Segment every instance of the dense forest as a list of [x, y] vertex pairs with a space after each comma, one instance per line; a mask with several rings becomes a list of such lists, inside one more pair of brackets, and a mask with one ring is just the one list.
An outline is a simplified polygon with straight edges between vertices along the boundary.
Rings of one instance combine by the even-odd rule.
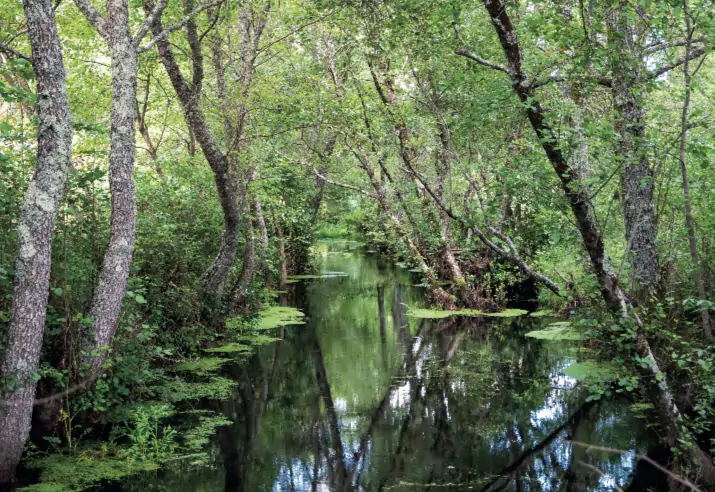
[[[369, 254], [405, 267], [424, 294], [407, 312], [419, 318], [451, 320], [436, 332], [459, 332], [459, 319], [486, 319], [537, 311], [557, 321], [536, 333], [537, 342], [576, 343], [588, 377], [576, 377], [582, 398], [592, 403], [622, 398], [641, 409], [667, 455], [661, 464], [670, 490], [715, 490], [715, 180], [712, 169], [715, 158], [715, 8], [709, 0], [237, 0], [22, 0], [0, 0], [0, 20], [0, 312], [0, 483], [42, 490], [80, 490], [94, 482], [158, 469], [177, 459], [205, 468], [210, 443], [230, 441], [231, 420], [271, 405], [263, 380], [251, 380], [245, 365], [304, 321], [287, 296], [306, 283], [341, 282], [345, 272], [321, 270], [320, 240], [356, 239]], [[377, 451], [364, 440], [351, 447], [339, 440], [350, 424], [337, 418], [329, 384], [351, 387], [324, 368], [349, 367], [360, 343], [345, 337], [340, 359], [315, 357], [315, 377], [330, 443], [330, 486], [317, 489], [318, 458], [312, 484], [265, 490], [382, 490], [399, 475], [393, 470], [382, 483], [368, 482], [347, 463]], [[460, 354], [461, 366], [489, 372], [506, 345]], [[198, 407], [198, 401], [240, 394], [245, 408], [228, 417], [221, 404]], [[404, 378], [414, 373], [420, 351], [405, 341]], [[406, 315], [395, 310], [407, 303], [395, 287], [390, 304], [396, 331]], [[303, 358], [322, 353], [318, 339], [305, 334]], [[384, 287], [376, 288], [383, 348], [385, 341]], [[370, 430], [388, 413], [386, 396], [373, 415]], [[311, 299], [349, 294], [323, 285]], [[507, 406], [506, 381], [499, 396], [479, 406]], [[445, 349], [434, 371], [442, 371], [457, 349]], [[310, 414], [309, 395], [292, 405]], [[264, 490], [243, 480], [234, 490]], [[394, 467], [423, 467], [419, 459], [398, 465]], [[442, 382], [427, 384], [427, 400]], [[603, 490], [585, 484], [567, 490]], [[352, 316], [366, 315], [357, 303]], [[84, 483], [71, 474], [91, 475]]]

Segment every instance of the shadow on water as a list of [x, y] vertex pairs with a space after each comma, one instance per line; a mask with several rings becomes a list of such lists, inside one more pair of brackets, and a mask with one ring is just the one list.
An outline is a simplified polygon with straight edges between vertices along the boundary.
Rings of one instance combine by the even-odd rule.
[[[654, 470], [636, 462], [635, 453], [657, 452], [643, 422], [630, 414], [628, 402], [583, 403], [587, 395], [561, 371], [578, 357], [572, 346], [528, 338], [522, 335], [544, 321], [528, 317], [509, 319], [462, 318], [424, 320], [408, 317], [408, 307], [422, 304], [424, 294], [407, 271], [339, 243], [320, 244], [323, 271], [342, 271], [348, 275], [295, 284], [285, 302], [305, 311], [307, 324], [282, 329], [278, 343], [264, 347], [247, 362], [226, 369], [239, 384], [233, 400], [209, 404], [235, 422], [220, 429], [212, 444], [213, 466], [197, 468], [179, 464], [154, 474], [135, 476], [112, 488], [116, 490], [227, 491], [299, 491], [458, 490], [505, 491], [561, 490], [571, 491], [612, 490], [615, 485], [634, 491], [660, 485], [653, 482]], [[628, 450], [625, 455], [598, 453], [566, 443], [570, 440]]]

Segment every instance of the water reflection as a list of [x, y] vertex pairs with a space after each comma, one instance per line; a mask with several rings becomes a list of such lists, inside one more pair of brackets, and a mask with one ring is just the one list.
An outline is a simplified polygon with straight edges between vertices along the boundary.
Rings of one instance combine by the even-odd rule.
[[[512, 320], [462, 318], [432, 321], [409, 318], [407, 308], [421, 303], [423, 295], [408, 272], [335, 243], [321, 245], [319, 252], [323, 271], [342, 271], [348, 275], [295, 285], [288, 301], [306, 311], [307, 324], [281, 330], [281, 342], [265, 347], [247, 363], [227, 369], [239, 385], [234, 399], [212, 405], [235, 422], [219, 430], [214, 444], [214, 468], [167, 469], [154, 476], [137, 477], [121, 485], [123, 490], [289, 491], [310, 491], [445, 490], [522, 491], [545, 490], [612, 490], [615, 484], [626, 488], [635, 473], [634, 452], [646, 452], [648, 443], [641, 422], [629, 415], [626, 403], [583, 404], [585, 396], [572, 380], [560, 372], [575, 359], [568, 347], [522, 336], [541, 321], [529, 317]], [[569, 439], [629, 450], [629, 454], [598, 454], [563, 442]]]

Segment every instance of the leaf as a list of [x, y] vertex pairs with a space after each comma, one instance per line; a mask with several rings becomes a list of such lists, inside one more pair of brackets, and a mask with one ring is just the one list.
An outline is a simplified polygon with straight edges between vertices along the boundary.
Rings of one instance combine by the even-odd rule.
[[146, 301], [144, 297], [140, 294], [137, 294], [135, 297], [136, 302], [140, 304], [142, 304], [146, 303]]
[[64, 293], [63, 289], [61, 288], [53, 288], [52, 290], [55, 295], [59, 297], [62, 297]]

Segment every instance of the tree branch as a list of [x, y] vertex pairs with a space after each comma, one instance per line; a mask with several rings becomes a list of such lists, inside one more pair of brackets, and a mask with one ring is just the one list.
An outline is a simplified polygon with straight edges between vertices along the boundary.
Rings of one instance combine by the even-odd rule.
[[509, 75], [510, 73], [507, 67], [497, 63], [491, 62], [473, 53], [466, 49], [464, 41], [460, 33], [458, 25], [455, 23], [453, 26], [455, 34], [459, 47], [454, 53], [460, 56], [463, 56], [485, 67], [503, 72]]
[[547, 277], [532, 270], [520, 256], [513, 243], [509, 237], [490, 226], [489, 231], [505, 243], [510, 251], [501, 248], [489, 239], [479, 228], [475, 223], [469, 224], [462, 218], [458, 216], [440, 200], [419, 173], [416, 172], [409, 162], [406, 163], [410, 171], [420, 182], [438, 206], [442, 210], [452, 219], [460, 223], [463, 227], [470, 228], [480, 241], [502, 258], [516, 265], [526, 275], [536, 281], [542, 283], [555, 294], [560, 296], [560, 289], [554, 282]]
[[314, 168], [312, 168], [315, 175], [327, 183], [340, 187], [356, 191], [370, 198], [377, 199], [376, 195], [356, 186], [351, 185], [339, 182], [332, 180], [321, 174]]
[[[681, 39], [679, 40], [658, 42], [647, 47], [644, 52], [645, 55], [650, 55], [667, 48], [685, 46], [689, 43], [687, 39]], [[705, 38], [704, 37], [700, 37], [691, 40], [691, 43], [696, 43], [703, 42]]]
[[298, 32], [325, 19], [330, 16], [334, 14], [337, 10], [332, 10], [326, 14], [310, 22], [300, 26], [292, 30], [285, 35], [275, 40], [270, 42], [263, 46], [257, 49], [257, 53], [260, 53], [264, 51], [268, 48], [280, 42]]
[[491, 69], [500, 71], [509, 74], [507, 67], [497, 63], [491, 62], [485, 59], [480, 57], [473, 53], [463, 48], [455, 50], [455, 54], [465, 57], [481, 65]]
[[15, 56], [26, 60], [32, 62], [32, 57], [21, 52], [5, 44], [0, 42], [0, 52], [3, 52], [7, 54], [11, 54]]
[[74, 0], [75, 4], [82, 13], [99, 34], [103, 37], [107, 36], [104, 17], [94, 8], [88, 0]]
[[[151, 41], [137, 48], [137, 52], [140, 54], [148, 51], [154, 47], [157, 43], [166, 38], [169, 34], [182, 28], [190, 21], [193, 16], [207, 9], [221, 4], [224, 0], [218, 0], [202, 6], [190, 12], [178, 23], [168, 27], [158, 34]], [[79, 2], [84, 0], [75, 0]]]
[[654, 79], [685, 63], [686, 62], [700, 57], [712, 51], [713, 47], [701, 47], [691, 51], [690, 55], [677, 58], [673, 63], [659, 67], [651, 72], [648, 76], [649, 79]]
[[[543, 79], [531, 82], [530, 86], [534, 89], [539, 88], [553, 82], [563, 82], [568, 80], [568, 78], [562, 75], [558, 75], [554, 74], [556, 75], [551, 75]], [[612, 81], [610, 77], [589, 74], [582, 77], [575, 77], [577, 78], [581, 78], [587, 81], [590, 80], [595, 81], [597, 85], [610, 88], [612, 85]]]
[[159, 1], [145, 20], [137, 32], [133, 39], [134, 46], [137, 47], [141, 41], [146, 35], [153, 25], [156, 20], [161, 16], [165, 8], [168, 4], [168, 0], [159, 0]]

